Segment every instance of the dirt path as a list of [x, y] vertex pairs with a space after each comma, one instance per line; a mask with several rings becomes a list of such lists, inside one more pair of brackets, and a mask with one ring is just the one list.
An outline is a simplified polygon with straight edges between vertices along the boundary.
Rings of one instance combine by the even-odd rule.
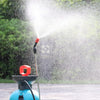
[[[100, 100], [100, 85], [65, 85], [49, 84], [42, 84], [40, 85], [41, 95], [41, 100]], [[17, 84], [0, 84], [0, 100], [9, 100], [9, 97], [12, 92], [17, 89]], [[36, 87], [36, 85], [33, 86]]]

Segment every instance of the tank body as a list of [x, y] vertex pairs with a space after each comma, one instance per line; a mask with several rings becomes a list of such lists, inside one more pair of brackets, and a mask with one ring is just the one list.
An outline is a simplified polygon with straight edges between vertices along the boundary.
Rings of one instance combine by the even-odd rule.
[[[30, 90], [28, 89], [24, 90], [17, 90], [12, 93], [10, 97], [10, 100], [33, 100], [33, 97]], [[39, 95], [37, 91], [33, 90], [32, 90], [35, 97], [35, 100], [39, 100]]]

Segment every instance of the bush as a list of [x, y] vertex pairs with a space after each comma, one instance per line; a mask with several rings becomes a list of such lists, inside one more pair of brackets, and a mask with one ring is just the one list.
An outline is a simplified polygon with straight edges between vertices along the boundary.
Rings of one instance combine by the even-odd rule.
[[24, 13], [22, 12], [26, 12], [23, 10], [25, 10], [25, 6], [23, 5], [25, 1], [23, 0], [0, 0], [0, 17], [6, 19], [18, 18], [19, 19], [24, 19]]
[[31, 35], [31, 31], [30, 33], [29, 30], [26, 25], [27, 25], [27, 22], [21, 21], [18, 19], [13, 19], [9, 20], [5, 19], [1, 19], [0, 22], [0, 77], [3, 78], [10, 78], [12, 74], [16, 73], [14, 72], [18, 73], [18, 67], [21, 63], [22, 65], [22, 61], [25, 57], [24, 53], [25, 53], [31, 49], [30, 47], [31, 39], [33, 39]]

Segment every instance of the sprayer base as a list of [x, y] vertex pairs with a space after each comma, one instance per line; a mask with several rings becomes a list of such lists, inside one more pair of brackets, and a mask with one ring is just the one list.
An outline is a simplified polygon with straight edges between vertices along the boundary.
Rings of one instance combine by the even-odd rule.
[[18, 82], [25, 81], [23, 80], [30, 81], [35, 81], [36, 80], [38, 76], [36, 75], [23, 76], [19, 75], [12, 75], [13, 80], [14, 80]]

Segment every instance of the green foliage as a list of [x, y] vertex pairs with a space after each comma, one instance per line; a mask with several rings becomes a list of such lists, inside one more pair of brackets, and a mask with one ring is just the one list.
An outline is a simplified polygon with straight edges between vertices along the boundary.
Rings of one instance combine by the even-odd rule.
[[31, 33], [26, 29], [26, 24], [28, 23], [19, 20], [17, 19], [13, 19], [9, 20], [5, 19], [1, 19], [0, 22], [0, 77], [3, 78], [7, 78], [11, 77], [11, 75], [18, 71], [18, 68], [19, 64], [18, 66], [17, 62], [21, 62], [21, 60], [25, 57], [24, 52], [28, 51], [30, 47], [29, 47], [28, 43], [29, 44], [31, 40], [30, 40], [27, 38], [31, 37]]
[[24, 13], [23, 9], [24, 11], [24, 6], [23, 6], [20, 4], [24, 1], [22, 0], [1, 0], [0, 3], [0, 14], [1, 18], [11, 19], [12, 18], [17, 18], [22, 19], [23, 17], [23, 11]]
[[0, 79], [0, 83], [15, 83], [15, 81], [7, 79]]
[[56, 0], [58, 5], [63, 8], [66, 9], [66, 7], [69, 8], [73, 9], [78, 8], [82, 9], [81, 8], [81, 6], [86, 6], [88, 4], [93, 4], [100, 3], [100, 0]]
[[61, 5], [65, 5], [68, 4], [66, 5], [71, 5], [78, 2], [82, 2], [82, 0], [57, 0], [57, 2]]

